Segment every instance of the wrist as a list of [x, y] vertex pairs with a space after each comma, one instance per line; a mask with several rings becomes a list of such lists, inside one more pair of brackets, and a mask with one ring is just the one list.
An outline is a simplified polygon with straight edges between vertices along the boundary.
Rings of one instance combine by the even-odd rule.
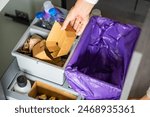
[[85, 0], [77, 0], [77, 1], [74, 6], [75, 9], [79, 10], [80, 13], [81, 11], [83, 15], [89, 15], [89, 14], [94, 6], [94, 4], [90, 3]]
[[98, 1], [99, 0], [83, 0], [87, 2], [95, 5]]

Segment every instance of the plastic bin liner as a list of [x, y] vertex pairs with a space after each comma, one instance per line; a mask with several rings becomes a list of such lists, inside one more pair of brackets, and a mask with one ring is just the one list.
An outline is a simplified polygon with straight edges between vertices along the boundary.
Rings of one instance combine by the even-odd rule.
[[136, 42], [138, 38], [140, 33], [140, 29], [138, 27], [128, 24], [121, 24], [120, 22], [114, 21], [110, 19], [102, 17], [93, 16], [90, 20], [80, 39], [80, 40], [71, 58], [66, 67], [65, 71], [65, 75], [70, 86], [76, 91], [80, 94], [86, 99], [119, 99], [120, 97], [128, 67], [134, 48]]

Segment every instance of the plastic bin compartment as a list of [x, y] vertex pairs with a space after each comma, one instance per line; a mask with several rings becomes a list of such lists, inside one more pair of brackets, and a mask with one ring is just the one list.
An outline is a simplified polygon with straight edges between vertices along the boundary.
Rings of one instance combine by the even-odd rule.
[[135, 45], [140, 33], [140, 29], [138, 27], [128, 24], [121, 24], [120, 22], [114, 21], [110, 19], [102, 17], [92, 17], [89, 23], [84, 31], [76, 48], [65, 70], [65, 75], [68, 82], [71, 87], [80, 94], [87, 99], [119, 99], [121, 94], [129, 64]]
[[66, 91], [62, 89], [52, 86], [42, 82], [37, 81], [35, 82], [34, 83], [31, 90], [28, 95], [30, 97], [41, 100], [76, 100], [77, 98], [77, 96]]
[[[18, 72], [15, 76], [13, 80], [9, 86], [8, 89], [14, 96], [13, 99], [19, 99], [32, 100], [37, 98], [38, 97], [42, 99], [43, 96], [47, 96], [47, 99], [54, 100], [52, 99], [61, 100], [82, 100], [82, 99], [79, 94], [72, 90], [64, 86], [65, 85], [61, 86], [61, 85], [46, 81], [47, 80], [39, 79], [38, 77], [25, 73], [21, 71], [18, 71]], [[21, 93], [14, 90], [14, 87], [17, 81], [16, 81], [19, 76], [24, 76], [30, 81], [31, 85], [31, 90], [27, 93]]]
[[[21, 47], [22, 47], [25, 42], [27, 39], [29, 37], [34, 34], [37, 34], [41, 36], [46, 39], [48, 35], [49, 31], [44, 29], [40, 28], [34, 26], [34, 29], [33, 27], [29, 27], [24, 34], [15, 47], [12, 52], [12, 55], [16, 57], [17, 59], [18, 65], [21, 71], [31, 74], [46, 80], [51, 81], [58, 84], [62, 85], [63, 84], [65, 79], [64, 76], [64, 69], [66, 64], [68, 60], [67, 59], [63, 67], [58, 66], [41, 60], [29, 56], [18, 52], [17, 50]], [[73, 50], [73, 49], [74, 48], [70, 49]], [[68, 59], [70, 57], [66, 58]], [[70, 53], [71, 55], [71, 52]]]
[[13, 91], [17, 93], [23, 94], [24, 95], [25, 94], [26, 96], [26, 93], [22, 93], [15, 91], [14, 86], [15, 86], [17, 82], [17, 78], [20, 76], [23, 76], [27, 78], [27, 81], [28, 79], [31, 85], [31, 88], [34, 83], [34, 81], [30, 79], [29, 75], [26, 75], [26, 74], [22, 72], [18, 72], [14, 78], [12, 82], [8, 88], [8, 90]]

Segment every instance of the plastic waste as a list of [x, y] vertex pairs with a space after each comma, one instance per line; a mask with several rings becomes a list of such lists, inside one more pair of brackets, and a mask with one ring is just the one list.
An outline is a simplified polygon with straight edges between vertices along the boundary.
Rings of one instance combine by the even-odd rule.
[[54, 8], [54, 7], [51, 1], [46, 1], [43, 3], [44, 11], [44, 20], [52, 24], [53, 24], [54, 21], [51, 20], [51, 16], [49, 12], [50, 9]]
[[51, 2], [52, 1], [45, 1], [43, 4], [43, 6], [44, 10], [37, 13], [36, 14], [36, 18], [38, 18], [40, 20], [41, 24], [41, 26], [45, 28], [50, 29], [52, 25], [53, 25], [55, 21], [59, 22], [63, 22], [64, 20], [64, 15], [62, 11], [55, 7], [54, 6]]
[[52, 5], [51, 1], [46, 1], [43, 3], [44, 11], [47, 13], [49, 13], [49, 10], [52, 8], [54, 8], [53, 3]]
[[43, 27], [47, 27], [48, 24], [47, 23], [44, 17], [45, 13], [44, 15], [44, 12], [40, 12], [36, 13], [36, 18], [38, 18], [41, 22], [41, 26]]
[[68, 82], [71, 87], [82, 96], [86, 99], [119, 99], [121, 94], [125, 79], [128, 68], [130, 61], [135, 45], [140, 33], [140, 29], [137, 27], [133, 25], [127, 24], [123, 24], [117, 21], [112, 20], [107, 18], [97, 16], [93, 16], [90, 20], [82, 35], [78, 44], [72, 56], [65, 69], [65, 75]]
[[44, 15], [44, 19], [50, 22], [54, 23], [54, 21], [60, 22], [64, 21], [63, 14], [61, 11], [62, 10], [57, 9], [59, 8], [54, 7], [54, 6], [51, 1], [45, 1], [43, 4], [44, 9], [45, 13]]
[[51, 19], [51, 20], [59, 22], [63, 22], [64, 21], [64, 17], [62, 12], [57, 8], [51, 8], [49, 11], [49, 12]]

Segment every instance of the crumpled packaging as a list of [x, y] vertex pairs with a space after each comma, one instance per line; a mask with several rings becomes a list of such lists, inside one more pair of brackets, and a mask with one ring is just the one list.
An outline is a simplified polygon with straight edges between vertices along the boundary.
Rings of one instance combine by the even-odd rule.
[[31, 56], [32, 56], [32, 50], [34, 46], [38, 43], [44, 39], [40, 36], [36, 34], [35, 34], [33, 35], [27, 39], [28, 40], [24, 43], [23, 47], [19, 48], [18, 52]]
[[32, 50], [33, 54], [33, 57], [38, 58], [42, 60], [47, 61], [53, 60], [53, 61], [59, 58], [60, 57], [67, 55], [69, 54], [67, 53], [69, 53], [74, 41], [76, 37], [75, 30], [70, 26], [68, 26], [66, 30], [61, 30], [61, 24], [57, 22], [55, 22], [46, 40], [44, 40], [34, 46]]

